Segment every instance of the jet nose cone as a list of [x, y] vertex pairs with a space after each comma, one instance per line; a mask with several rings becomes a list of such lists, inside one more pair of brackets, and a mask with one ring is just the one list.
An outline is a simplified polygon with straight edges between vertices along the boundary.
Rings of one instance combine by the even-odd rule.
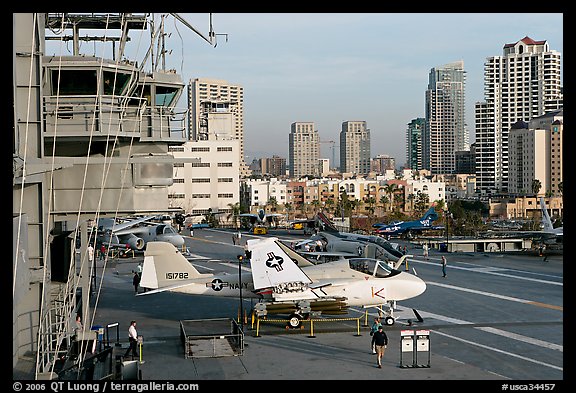
[[173, 244], [177, 247], [180, 247], [184, 245], [185, 243], [185, 241], [183, 237], [181, 236], [175, 236], [173, 240]]
[[413, 284], [413, 290], [414, 292], [413, 297], [415, 297], [425, 292], [426, 288], [426, 283], [421, 279], [417, 277], [413, 277], [416, 279]]
[[409, 299], [418, 296], [423, 293], [426, 289], [426, 284], [423, 280], [416, 276], [411, 274], [402, 272], [401, 274], [402, 276], [401, 287], [397, 288], [398, 292], [398, 300]]

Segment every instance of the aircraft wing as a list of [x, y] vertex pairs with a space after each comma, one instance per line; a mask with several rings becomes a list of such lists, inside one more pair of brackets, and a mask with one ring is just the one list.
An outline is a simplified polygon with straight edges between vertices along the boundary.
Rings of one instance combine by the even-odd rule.
[[260, 219], [258, 215], [257, 214], [249, 213], [241, 213], [243, 214], [239, 214], [238, 217], [248, 218], [250, 221], [252, 223], [260, 221]]
[[143, 217], [118, 224], [114, 224], [111, 230], [114, 233], [130, 228], [138, 224], [154, 219], [157, 216], [145, 216], [147, 217]]
[[326, 260], [343, 259], [355, 257], [359, 255], [350, 253], [342, 252], [325, 252], [321, 251], [317, 252], [309, 251], [310, 252], [303, 251], [299, 251], [299, 255], [300, 254], [309, 260], [315, 260], [314, 264], [315, 263], [322, 263], [322, 261]]
[[562, 233], [554, 233], [542, 231], [491, 231], [489, 232], [484, 232], [480, 234], [480, 237], [487, 239], [494, 238], [494, 239], [503, 238], [517, 238], [538, 240], [542, 241], [555, 239], [558, 237], [562, 237]]
[[280, 284], [291, 283], [297, 283], [308, 284], [312, 282], [310, 278], [298, 267], [276, 243], [277, 238], [256, 239], [251, 239], [247, 241], [247, 246], [251, 253], [251, 268], [253, 279], [255, 289], [274, 287]]
[[[167, 291], [171, 291], [175, 289], [186, 287], [186, 286], [194, 284], [193, 282], [188, 282], [184, 283], [180, 283], [162, 287], [157, 289], [150, 290], [137, 294], [137, 296], [145, 295], [154, 294]], [[144, 284], [142, 287], [146, 287]]]
[[270, 293], [274, 301], [281, 301], [292, 302], [300, 300], [308, 300], [317, 299], [321, 296], [313, 292], [317, 287], [311, 287], [312, 281], [304, 272], [277, 244], [277, 238], [254, 239], [247, 240], [247, 246], [251, 253], [251, 270], [253, 279], [254, 289], [261, 292], [265, 290]]
[[311, 223], [315, 223], [315, 220], [313, 219], [294, 219], [296, 220], [292, 220], [288, 221], [288, 224], [296, 224], [300, 223], [304, 224]]

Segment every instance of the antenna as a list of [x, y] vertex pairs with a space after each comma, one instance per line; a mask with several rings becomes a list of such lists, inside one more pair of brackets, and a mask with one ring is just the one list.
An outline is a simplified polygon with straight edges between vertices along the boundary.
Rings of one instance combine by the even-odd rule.
[[210, 24], [209, 29], [208, 38], [206, 37], [196, 29], [189, 23], [186, 20], [176, 13], [171, 13], [171, 15], [175, 17], [175, 18], [193, 31], [211, 45], [215, 47], [216, 47], [217, 43], [216, 42], [216, 36], [219, 35], [225, 35], [226, 37], [226, 42], [227, 40], [227, 34], [215, 34], [212, 27], [212, 13], [210, 13]]
[[320, 143], [331, 143], [332, 145], [331, 150], [332, 148], [332, 163], [331, 163], [333, 167], [337, 167], [335, 165], [335, 142], [334, 140], [330, 140], [324, 141], [320, 140]]

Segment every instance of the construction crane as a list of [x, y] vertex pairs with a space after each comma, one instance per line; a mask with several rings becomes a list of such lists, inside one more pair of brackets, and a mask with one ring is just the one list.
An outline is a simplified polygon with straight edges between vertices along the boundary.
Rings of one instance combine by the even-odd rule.
[[320, 143], [331, 143], [332, 145], [331, 150], [332, 148], [332, 160], [331, 164], [333, 168], [334, 167], [336, 166], [335, 159], [335, 141], [331, 140], [324, 140], [326, 141], [320, 140]]

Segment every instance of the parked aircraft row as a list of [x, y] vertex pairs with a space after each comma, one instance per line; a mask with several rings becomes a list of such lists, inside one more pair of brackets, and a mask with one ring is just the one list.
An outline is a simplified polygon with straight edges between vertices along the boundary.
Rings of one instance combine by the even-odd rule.
[[546, 244], [556, 244], [563, 243], [563, 226], [554, 228], [545, 204], [544, 197], [539, 197], [540, 204], [540, 208], [542, 216], [542, 222], [543, 226], [542, 230], [527, 231], [517, 230], [511, 230], [497, 231], [481, 234], [485, 237], [506, 237], [529, 238], [538, 242]]
[[[365, 235], [342, 232], [333, 232], [321, 231], [307, 239], [295, 244], [295, 249], [305, 251], [305, 245], [309, 245], [308, 249], [311, 250], [307, 254], [311, 256], [321, 256], [327, 253], [337, 253], [345, 257], [365, 257], [379, 259], [386, 261], [397, 261], [403, 254], [388, 241], [381, 237], [373, 235]], [[316, 247], [317, 244], [322, 244], [319, 250]]]

